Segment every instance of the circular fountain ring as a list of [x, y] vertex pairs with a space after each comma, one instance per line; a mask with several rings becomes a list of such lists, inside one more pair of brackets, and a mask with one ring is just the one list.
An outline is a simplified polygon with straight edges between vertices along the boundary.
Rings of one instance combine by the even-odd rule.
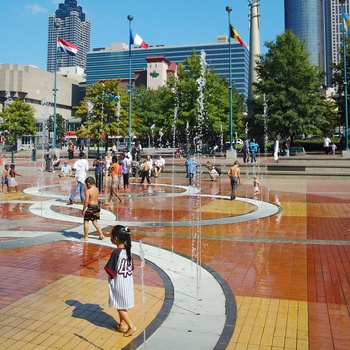
[[[260, 219], [275, 215], [280, 212], [280, 207], [272, 203], [246, 198], [238, 197], [234, 200], [248, 203], [252, 206], [253, 210], [247, 213], [235, 216], [224, 216], [219, 218], [209, 219], [201, 219], [199, 223], [203, 226], [219, 225], [244, 222]], [[25, 190], [27, 194], [44, 196], [56, 199], [40, 202], [36, 202], [30, 206], [29, 210], [36, 215], [51, 219], [69, 222], [81, 223], [82, 218], [67, 214], [61, 213], [52, 209], [52, 207], [62, 206], [62, 202], [58, 202], [57, 199], [65, 198], [65, 196], [59, 195], [54, 193], [44, 192], [42, 190], [54, 187], [57, 185], [42, 186], [42, 189], [38, 187], [32, 187]], [[118, 220], [119, 224], [132, 227], [170, 227], [193, 226], [195, 220], [171, 221], [143, 221], [139, 220], [129, 221]], [[182, 192], [174, 193], [157, 193], [156, 197], [176, 197], [190, 195], [197, 195], [203, 197], [215, 198], [220, 199], [229, 200], [228, 196], [205, 194], [200, 194], [199, 190], [195, 188], [187, 186], [169, 185], [157, 185], [155, 186], [175, 187]], [[117, 220], [115, 214], [102, 208], [101, 215], [100, 226], [106, 226], [115, 225]], [[138, 199], [145, 199], [142, 195], [137, 196], [137, 193], [132, 193], [133, 200]], [[73, 205], [72, 207], [76, 209], [81, 209], [81, 205]], [[148, 199], [153, 196], [147, 196]], [[28, 201], [30, 204], [34, 201]]]

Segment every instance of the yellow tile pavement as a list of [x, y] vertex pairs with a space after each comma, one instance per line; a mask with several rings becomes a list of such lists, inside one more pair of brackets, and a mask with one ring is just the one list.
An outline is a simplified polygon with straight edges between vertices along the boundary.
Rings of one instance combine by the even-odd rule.
[[159, 312], [164, 300], [164, 288], [156, 287], [145, 287], [145, 305], [142, 307], [142, 294], [140, 285], [135, 285], [135, 307], [128, 312], [139, 330], [132, 337], [126, 338], [120, 333], [113, 330], [111, 326], [118, 320], [116, 309], [108, 307], [108, 288], [106, 280], [69, 275], [58, 280], [50, 285], [7, 306], [0, 310], [0, 348], [9, 349], [67, 349], [68, 342], [70, 349], [77, 348], [81, 349], [90, 348], [117, 349], [126, 346], [132, 339], [143, 331]]
[[257, 210], [255, 206], [247, 202], [239, 201], [233, 201], [218, 199], [217, 199], [205, 204], [201, 207], [201, 212], [208, 212], [221, 213], [229, 215], [240, 215], [252, 212], [252, 211]]
[[299, 301], [236, 296], [237, 310], [237, 320], [234, 334], [230, 342], [228, 349], [271, 349], [297, 349], [305, 350], [309, 348], [308, 337], [308, 315], [307, 302]]

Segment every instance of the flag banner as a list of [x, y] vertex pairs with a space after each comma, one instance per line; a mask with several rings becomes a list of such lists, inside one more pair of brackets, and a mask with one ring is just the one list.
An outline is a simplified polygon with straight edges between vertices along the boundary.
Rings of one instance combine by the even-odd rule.
[[75, 45], [58, 37], [57, 42], [57, 51], [66, 53], [72, 56], [76, 56], [78, 49], [79, 48]]
[[146, 49], [148, 48], [148, 44], [144, 42], [142, 38], [137, 34], [135, 34], [131, 29], [130, 34], [130, 45], [134, 45], [132, 44], [138, 45]]
[[345, 13], [343, 11], [343, 22], [345, 33], [346, 31], [349, 35], [349, 33], [348, 29], [350, 28], [350, 20], [349, 16]]
[[238, 33], [231, 24], [230, 26], [230, 37], [234, 39], [238, 42], [244, 47], [246, 47], [246, 46], [245, 42], [241, 39]]

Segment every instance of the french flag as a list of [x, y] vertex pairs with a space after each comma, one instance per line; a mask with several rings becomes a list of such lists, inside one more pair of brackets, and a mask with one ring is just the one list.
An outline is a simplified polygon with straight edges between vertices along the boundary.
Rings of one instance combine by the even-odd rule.
[[142, 38], [137, 34], [135, 34], [131, 29], [130, 34], [130, 45], [134, 45], [132, 44], [138, 45], [146, 49], [148, 48], [148, 44], [144, 42]]
[[58, 52], [63, 52], [68, 54], [72, 56], [76, 56], [78, 49], [79, 48], [75, 45], [58, 37], [57, 42], [57, 48]]

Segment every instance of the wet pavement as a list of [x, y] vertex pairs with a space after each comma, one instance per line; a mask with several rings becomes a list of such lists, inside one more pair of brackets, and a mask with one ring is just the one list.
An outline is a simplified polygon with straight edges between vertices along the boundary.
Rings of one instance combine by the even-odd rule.
[[[135, 260], [135, 306], [129, 313], [138, 328], [132, 337], [126, 338], [111, 328], [117, 320], [117, 310], [108, 307], [107, 276], [103, 268], [113, 248], [108, 238], [100, 242], [91, 224], [88, 244], [80, 241], [83, 233], [80, 201], [78, 196], [72, 206], [67, 205], [69, 195], [76, 186], [73, 178], [58, 178], [58, 173], [42, 172], [40, 162], [34, 163], [26, 159], [16, 159], [16, 169], [24, 178], [18, 177], [19, 193], [0, 193], [0, 348], [7, 349], [239, 349], [350, 349], [349, 321], [350, 287], [350, 190], [348, 177], [326, 178], [260, 176], [261, 200], [253, 199], [253, 176], [264, 168], [264, 159], [241, 179], [235, 202], [229, 200], [230, 186], [225, 167], [220, 182], [212, 182], [204, 171], [198, 178], [195, 186], [190, 188], [184, 174], [163, 174], [150, 185], [140, 185], [134, 177], [129, 192], [121, 192], [124, 204], [103, 205], [100, 223], [106, 233], [118, 222], [131, 227]], [[107, 201], [108, 192], [99, 196], [103, 203]]]

